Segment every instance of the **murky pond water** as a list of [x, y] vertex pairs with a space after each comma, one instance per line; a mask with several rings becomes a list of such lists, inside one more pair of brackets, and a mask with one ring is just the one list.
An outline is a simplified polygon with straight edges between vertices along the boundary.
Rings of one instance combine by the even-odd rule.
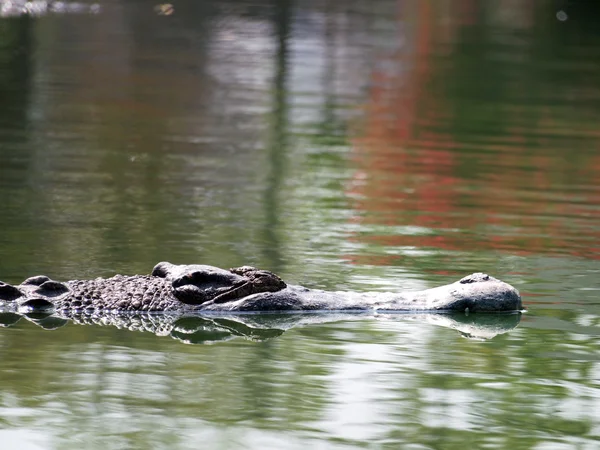
[[0, 440], [2, 449], [131, 448], [424, 448], [592, 449], [600, 438], [600, 31], [600, 11], [595, 2], [437, 1], [356, 0], [341, 2], [180, 1], [172, 4], [109, 0], [66, 8], [31, 2], [26, 15], [0, 1], [0, 162], [0, 279], [13, 284], [41, 272], [59, 280], [149, 272], [156, 262], [203, 263], [227, 267], [249, 264], [273, 270], [292, 283], [335, 290], [380, 291], [431, 288], [475, 271], [486, 271], [518, 287], [529, 311], [489, 340], [476, 339], [459, 325], [410, 316], [336, 317], [264, 325], [224, 322], [179, 323], [169, 334], [140, 321], [130, 325], [141, 331], [109, 326], [49, 323], [2, 316], [0, 333]]

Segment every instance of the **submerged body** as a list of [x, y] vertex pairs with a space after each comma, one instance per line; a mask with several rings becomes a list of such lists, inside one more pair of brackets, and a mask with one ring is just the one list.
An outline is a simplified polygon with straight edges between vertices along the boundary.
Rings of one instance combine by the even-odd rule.
[[483, 273], [475, 273], [451, 284], [421, 291], [398, 293], [372, 293], [332, 292], [308, 289], [300, 286], [288, 285], [273, 273], [248, 266], [227, 270], [205, 265], [176, 265], [163, 262], [156, 265], [151, 275], [117, 276], [108, 279], [80, 280], [57, 282], [43, 276], [33, 277], [16, 286], [0, 282], [0, 306], [10, 309], [36, 311], [84, 311], [91, 314], [106, 311], [182, 312], [191, 311], [245, 312], [276, 311], [406, 311], [437, 312], [463, 311], [474, 312], [503, 312], [518, 311], [522, 309], [521, 299], [518, 291], [510, 285]]

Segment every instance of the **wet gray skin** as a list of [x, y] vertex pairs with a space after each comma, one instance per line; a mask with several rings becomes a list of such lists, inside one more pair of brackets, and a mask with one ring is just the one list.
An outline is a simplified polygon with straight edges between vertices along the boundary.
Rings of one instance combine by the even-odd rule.
[[522, 310], [521, 297], [515, 287], [482, 273], [474, 273], [452, 284], [415, 292], [381, 293], [331, 292], [285, 284], [276, 274], [247, 266], [227, 270], [207, 265], [174, 265], [163, 261], [154, 267], [151, 275], [115, 276], [107, 279], [79, 280], [60, 282], [52, 280], [45, 276], [37, 276], [29, 278], [19, 285], [15, 286], [0, 282], [0, 305], [4, 311], [83, 311], [89, 313], [108, 311], [160, 312], [167, 311], [214, 311], [235, 313], [240, 312], [283, 311], [328, 311], [379, 312], [394, 311], [439, 312], [463, 311], [472, 312], [507, 312]]

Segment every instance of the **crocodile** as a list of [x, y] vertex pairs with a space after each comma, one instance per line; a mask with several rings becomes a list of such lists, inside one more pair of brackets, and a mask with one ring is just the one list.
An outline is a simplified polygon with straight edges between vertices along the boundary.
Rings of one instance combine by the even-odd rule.
[[150, 275], [116, 276], [89, 280], [55, 281], [44, 275], [31, 277], [16, 286], [0, 282], [0, 310], [20, 312], [82, 312], [89, 315], [110, 312], [137, 312], [152, 313], [201, 311], [217, 313], [331, 311], [360, 312], [431, 312], [438, 313], [458, 311], [495, 313], [521, 311], [522, 304], [519, 292], [510, 285], [484, 273], [473, 273], [451, 284], [415, 292], [382, 293], [331, 292], [287, 284], [274, 273], [249, 266], [244, 266], [227, 270], [207, 265], [176, 265], [162, 261], [155, 266]]

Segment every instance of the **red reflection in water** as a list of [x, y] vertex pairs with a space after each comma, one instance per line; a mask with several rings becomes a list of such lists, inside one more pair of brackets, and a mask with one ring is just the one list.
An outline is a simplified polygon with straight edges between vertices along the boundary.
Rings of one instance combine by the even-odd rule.
[[[540, 254], [573, 256], [600, 260], [600, 134], [593, 119], [581, 121], [567, 113], [563, 103], [584, 101], [591, 89], [596, 97], [600, 93], [595, 87], [581, 88], [584, 97], [573, 97], [573, 93], [550, 92], [552, 85], [535, 93], [546, 103], [539, 105], [509, 99], [527, 99], [527, 88], [511, 81], [510, 90], [495, 106], [505, 122], [491, 134], [479, 123], [480, 129], [470, 128], [469, 117], [460, 119], [461, 108], [486, 111], [484, 106], [464, 106], [479, 99], [468, 97], [468, 81], [453, 81], [466, 89], [467, 97], [454, 98], [443, 90], [433, 88], [456, 74], [451, 72], [453, 57], [465, 59], [453, 46], [462, 28], [480, 20], [474, 2], [463, 2], [462, 19], [441, 21], [430, 1], [417, 2], [408, 15], [416, 21], [415, 30], [407, 39], [409, 49], [390, 56], [392, 63], [380, 67], [408, 68], [408, 70], [378, 69], [373, 72], [364, 134], [354, 140], [356, 176], [348, 188], [356, 214], [354, 220], [366, 225], [375, 224], [394, 226], [412, 225], [427, 228], [432, 234], [420, 235], [375, 235], [364, 232], [351, 238], [356, 241], [390, 247], [411, 247], [457, 251], [468, 249], [497, 250], [518, 255]], [[349, 261], [364, 264], [392, 264], [399, 256], [347, 255]], [[531, 49], [526, 47], [514, 58], [525, 57]], [[448, 58], [440, 59], [439, 48], [448, 53]]]

